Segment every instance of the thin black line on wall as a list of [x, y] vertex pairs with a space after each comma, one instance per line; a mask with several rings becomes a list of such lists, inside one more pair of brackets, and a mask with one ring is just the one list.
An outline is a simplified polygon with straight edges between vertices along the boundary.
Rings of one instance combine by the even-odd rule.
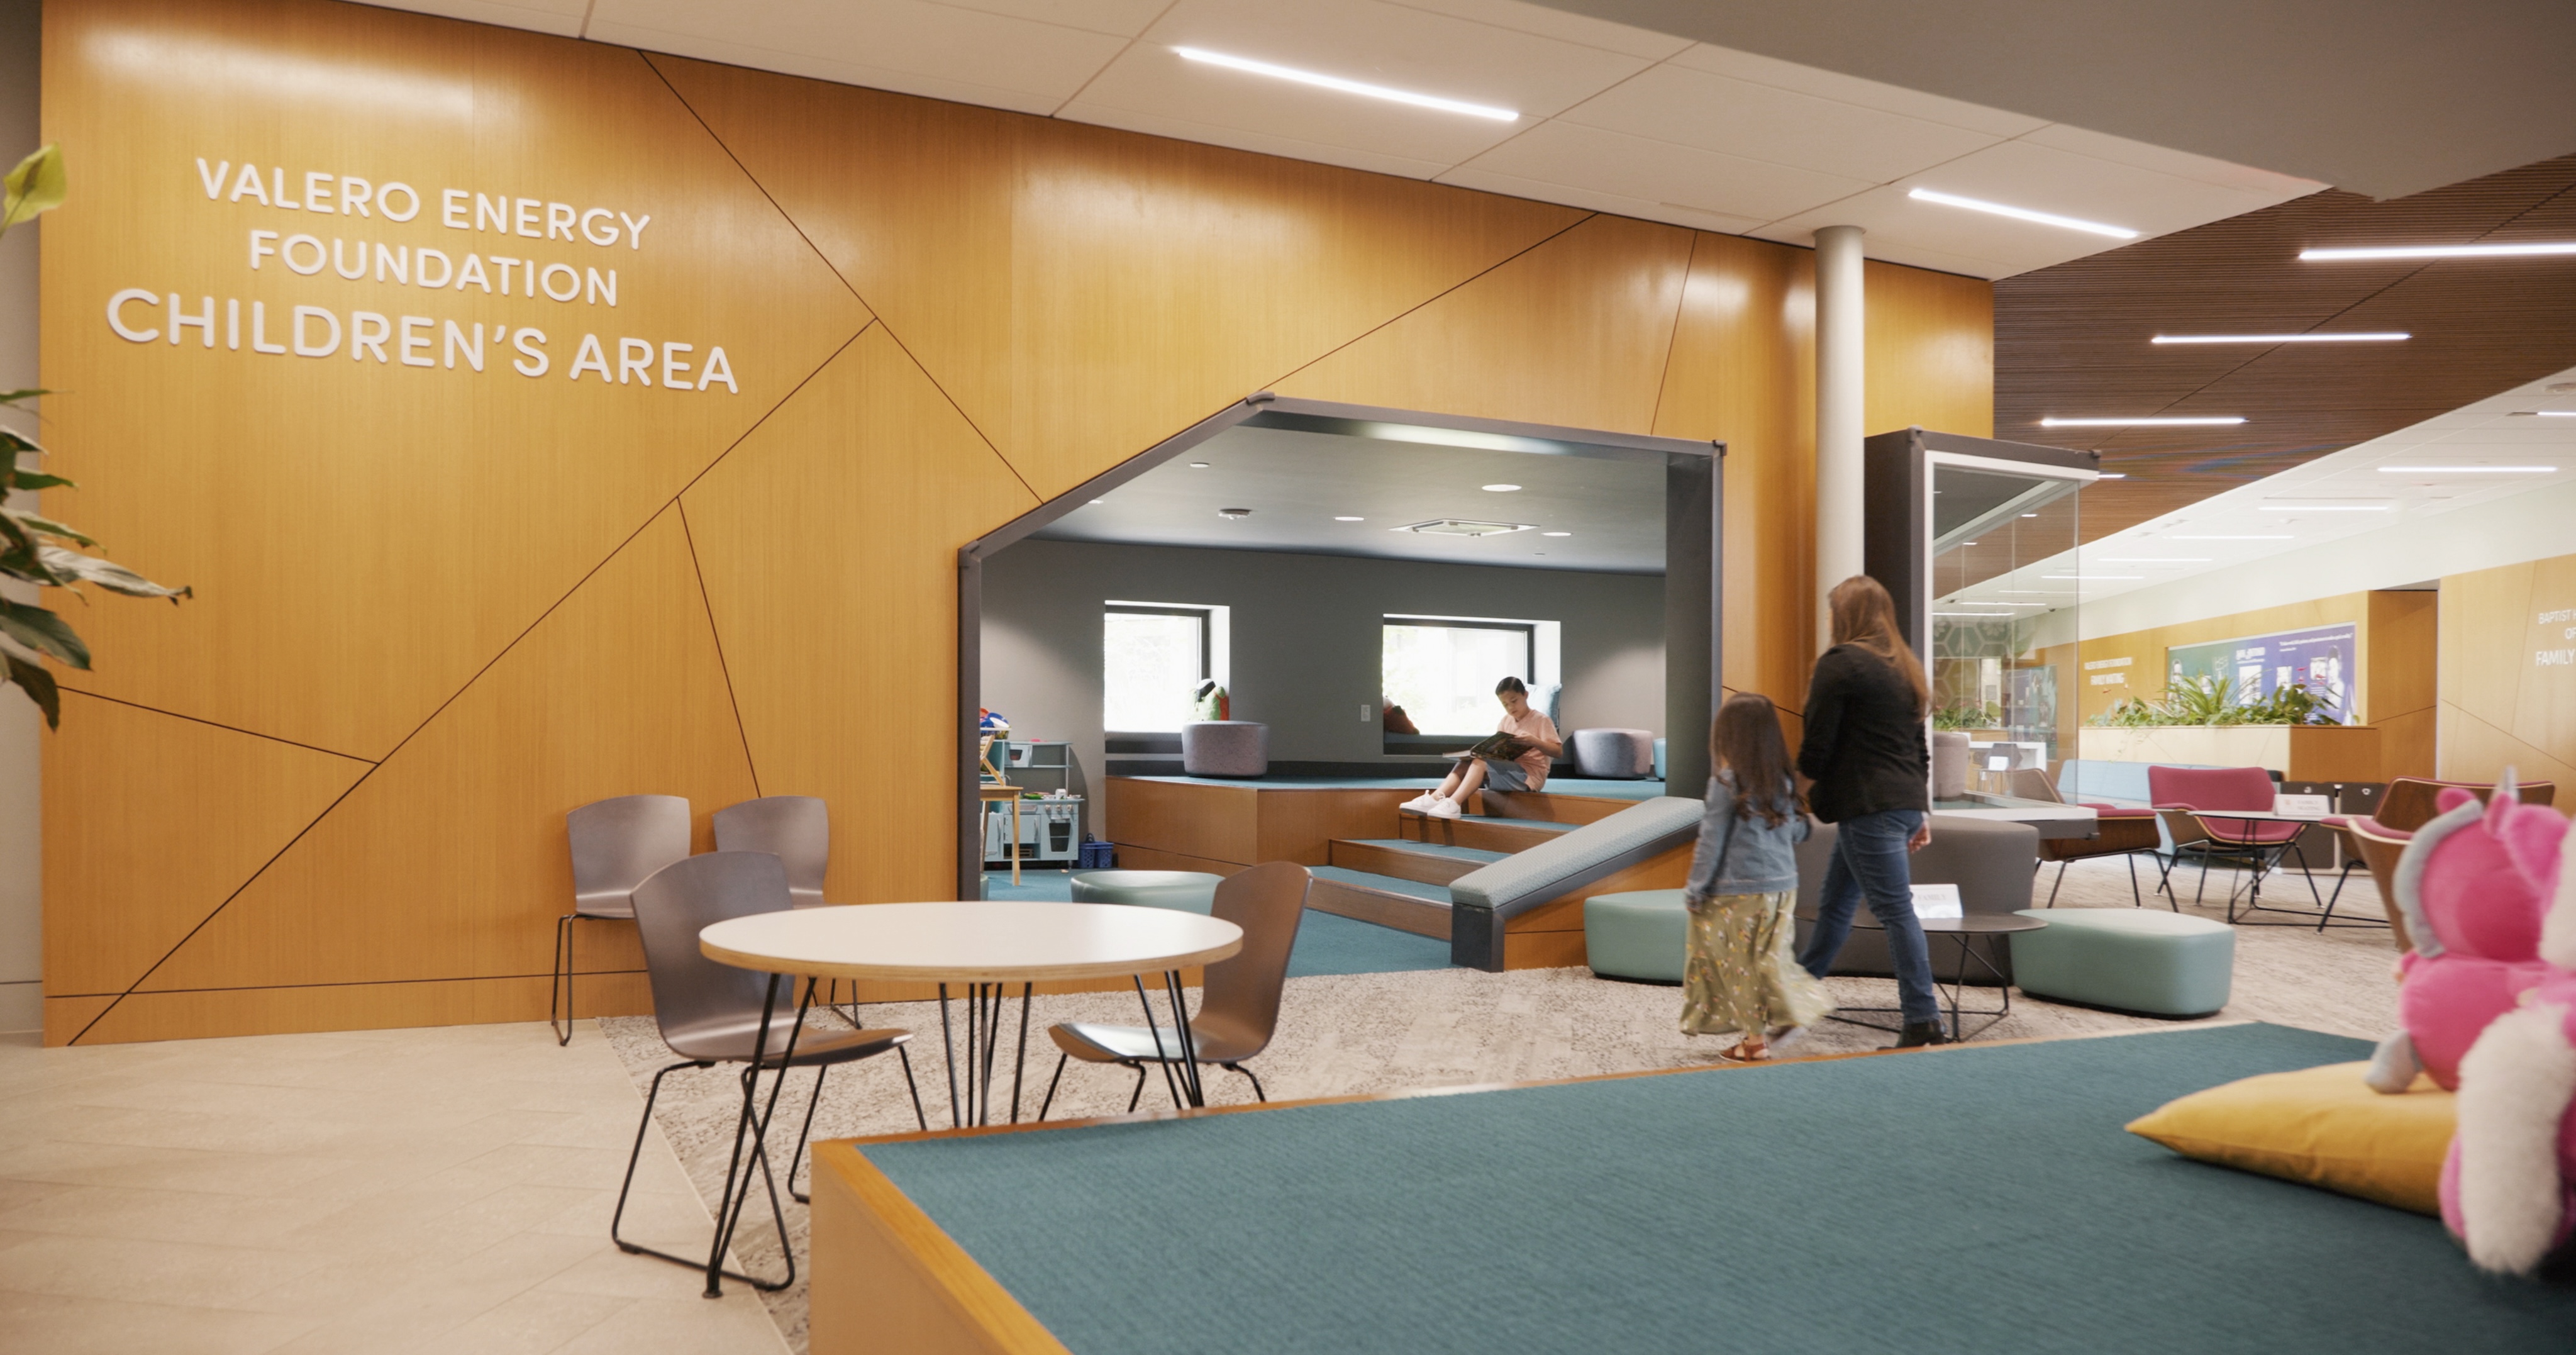
[[688, 521], [684, 502], [674, 499], [687, 550], [693, 578], [697, 585], [726, 690], [728, 705], [735, 721], [756, 797], [763, 794], [754, 757], [725, 655], [720, 630], [707, 590], [702, 568]]
[[1280, 375], [1264, 386], [1273, 387], [1422, 310], [1479, 281], [1496, 271], [1544, 247], [1601, 215], [1596, 212], [1588, 212], [1576, 220], [1426, 299]]
[[74, 687], [62, 686], [64, 692], [192, 723], [220, 729], [254, 738], [300, 748], [372, 766], [378, 764], [376, 760], [212, 720], [172, 711], [140, 702], [110, 696]]

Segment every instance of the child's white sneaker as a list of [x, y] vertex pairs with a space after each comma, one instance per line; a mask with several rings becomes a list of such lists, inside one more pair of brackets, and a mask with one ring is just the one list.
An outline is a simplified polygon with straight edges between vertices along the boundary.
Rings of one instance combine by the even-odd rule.
[[1398, 806], [1401, 811], [1428, 812], [1433, 805], [1439, 802], [1439, 796], [1434, 792], [1426, 792]]
[[1457, 819], [1463, 817], [1463, 810], [1457, 802], [1444, 798], [1437, 798], [1434, 803], [1423, 811], [1427, 816], [1448, 819]]

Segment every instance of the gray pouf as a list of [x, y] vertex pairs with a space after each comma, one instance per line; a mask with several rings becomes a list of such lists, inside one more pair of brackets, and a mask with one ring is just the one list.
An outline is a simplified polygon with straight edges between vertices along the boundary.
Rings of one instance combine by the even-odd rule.
[[1642, 779], [1653, 775], [1655, 767], [1655, 739], [1650, 730], [1623, 728], [1587, 728], [1574, 731], [1571, 740], [1576, 763], [1581, 777], [1601, 779]]
[[1664, 983], [1682, 983], [1686, 967], [1689, 919], [1681, 888], [1598, 894], [1583, 901], [1587, 962], [1596, 975]]
[[1071, 901], [1155, 907], [1206, 914], [1212, 911], [1214, 891], [1223, 878], [1215, 873], [1142, 870], [1098, 870], [1070, 874]]
[[1237, 777], [1260, 777], [1267, 773], [1268, 726], [1257, 722], [1228, 720], [1186, 723], [1181, 730], [1184, 772], [1194, 776]]

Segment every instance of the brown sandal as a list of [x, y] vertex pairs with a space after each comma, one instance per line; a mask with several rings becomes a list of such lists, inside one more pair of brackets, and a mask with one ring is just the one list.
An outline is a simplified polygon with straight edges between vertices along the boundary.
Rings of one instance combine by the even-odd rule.
[[1734, 1062], [1745, 1063], [1771, 1060], [1767, 1045], [1750, 1040], [1741, 1040], [1736, 1044], [1721, 1052], [1719, 1057]]

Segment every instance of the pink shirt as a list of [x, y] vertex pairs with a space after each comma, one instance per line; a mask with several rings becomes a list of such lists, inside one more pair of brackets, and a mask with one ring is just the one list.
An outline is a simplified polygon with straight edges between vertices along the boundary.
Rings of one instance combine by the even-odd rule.
[[[1523, 715], [1515, 717], [1508, 712], [1498, 721], [1496, 732], [1510, 734], [1523, 741], [1535, 744], [1542, 742], [1560, 742], [1559, 733], [1547, 715], [1532, 706]], [[1542, 787], [1549, 773], [1552, 760], [1541, 748], [1534, 746], [1514, 760], [1524, 769], [1531, 789], [1536, 790]]]

